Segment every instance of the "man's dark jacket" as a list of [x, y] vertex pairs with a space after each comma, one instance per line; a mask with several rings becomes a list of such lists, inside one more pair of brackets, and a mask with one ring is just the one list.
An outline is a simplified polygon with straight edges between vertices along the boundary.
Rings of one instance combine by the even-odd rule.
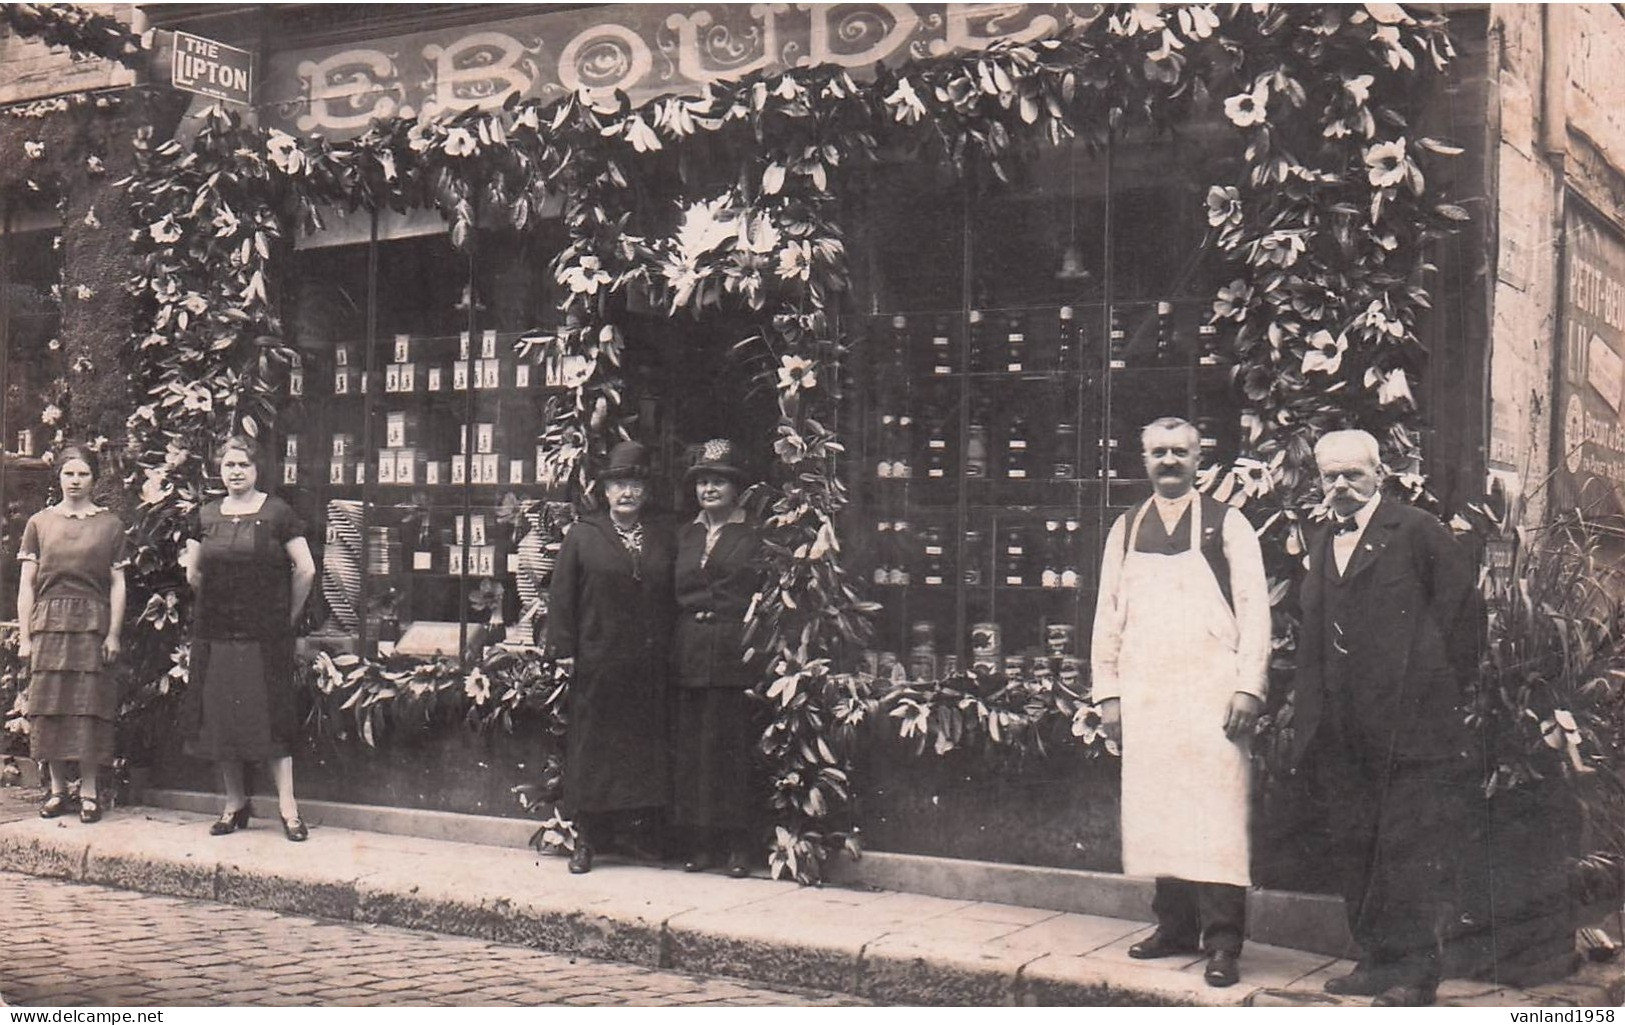
[[[1455, 757], [1466, 740], [1460, 704], [1477, 667], [1479, 628], [1475, 584], [1471, 562], [1445, 526], [1430, 514], [1386, 498], [1378, 502], [1341, 578], [1336, 569], [1330, 524], [1311, 533], [1309, 568], [1301, 590], [1302, 628], [1298, 647], [1292, 760], [1295, 764], [1307, 750], [1336, 696], [1328, 667], [1339, 664], [1334, 641], [1348, 654], [1342, 657], [1341, 686], [1348, 689], [1349, 728], [1379, 756], [1406, 763]], [[1341, 639], [1329, 637], [1328, 609], [1340, 609]]]

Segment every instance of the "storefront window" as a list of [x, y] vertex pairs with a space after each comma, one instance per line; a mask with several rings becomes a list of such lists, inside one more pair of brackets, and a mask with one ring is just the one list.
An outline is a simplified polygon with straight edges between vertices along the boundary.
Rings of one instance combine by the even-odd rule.
[[16, 550], [26, 518], [45, 503], [50, 471], [39, 458], [52, 441], [48, 404], [65, 369], [59, 336], [61, 313], [61, 253], [56, 243], [59, 228], [55, 214], [7, 205], [0, 228], [0, 434], [4, 450], [0, 463], [0, 496], [5, 508], [0, 533], [0, 620], [15, 618], [16, 580]]
[[284, 416], [278, 473], [284, 492], [312, 524], [321, 566], [316, 636], [329, 641], [354, 639], [366, 652], [457, 655], [498, 639], [530, 644], [542, 612], [549, 527], [548, 489], [539, 478], [536, 444], [550, 399], [561, 393], [556, 369], [534, 358], [520, 340], [546, 331], [558, 303], [547, 266], [562, 240], [546, 227], [527, 234], [479, 232], [470, 253], [453, 250], [443, 230], [402, 238], [306, 247], [297, 261], [291, 322], [302, 365], [292, 370], [289, 391], [296, 401]]
[[869, 660], [882, 676], [929, 681], [976, 666], [1014, 676], [1052, 671], [1071, 681], [1083, 680], [1101, 547], [1114, 517], [1149, 493], [1139, 454], [1138, 429], [1159, 415], [1183, 416], [1199, 426], [1205, 465], [1234, 453], [1237, 413], [1215, 335], [1205, 327], [1218, 272], [1203, 245], [1202, 194], [1212, 161], [1170, 162], [1170, 144], [1130, 142], [1098, 155], [1062, 148], [1039, 154], [1011, 183], [922, 179], [917, 165], [902, 161], [886, 170], [864, 208], [864, 299], [870, 313], [852, 408], [855, 551], [868, 555], [861, 569], [883, 607]]

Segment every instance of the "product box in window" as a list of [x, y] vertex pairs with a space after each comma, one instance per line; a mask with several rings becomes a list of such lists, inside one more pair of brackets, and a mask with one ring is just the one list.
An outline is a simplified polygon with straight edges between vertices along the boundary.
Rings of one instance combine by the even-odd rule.
[[334, 371], [333, 395], [337, 396], [358, 395], [364, 393], [364, 376], [360, 370], [347, 366], [337, 366]]
[[453, 485], [463, 485], [469, 483], [468, 477], [471, 469], [468, 457], [464, 454], [459, 453], [450, 460], [450, 469], [449, 482]]
[[385, 448], [417, 447], [423, 443], [423, 417], [418, 411], [396, 411], [386, 413]]
[[350, 367], [352, 362], [352, 349], [350, 345], [346, 344], [340, 344], [335, 346], [334, 351], [334, 367], [342, 369]]
[[395, 483], [402, 485], [417, 485], [425, 482], [428, 460], [422, 450], [417, 448], [403, 448], [396, 451]]
[[497, 347], [497, 332], [493, 330], [485, 330], [482, 334], [481, 338], [479, 358], [485, 360], [494, 360], [498, 358]]
[[468, 361], [460, 359], [452, 365], [452, 391], [468, 391], [470, 386], [470, 366]]
[[451, 576], [464, 576], [464, 554], [462, 545], [452, 545], [447, 548], [447, 571]]
[[340, 458], [331, 459], [328, 481], [329, 485], [342, 486], [348, 482], [348, 465], [344, 459]]
[[479, 389], [499, 389], [502, 385], [501, 364], [499, 360], [482, 358], [475, 362], [475, 370], [476, 376], [475, 387]]
[[528, 362], [520, 361], [514, 366], [513, 377], [513, 386], [517, 389], [526, 389], [530, 388], [531, 367]]
[[470, 549], [470, 558], [473, 562], [472, 575], [488, 577], [495, 575], [496, 549], [494, 545], [482, 545]]
[[390, 394], [397, 393], [401, 390], [400, 383], [400, 364], [390, 363], [384, 368], [384, 392]]
[[350, 433], [336, 432], [331, 436], [331, 456], [336, 460], [343, 460], [348, 458], [353, 450], [354, 438]]
[[408, 363], [412, 358], [412, 342], [409, 334], [396, 334], [393, 339], [392, 362], [398, 364]]
[[367, 464], [363, 459], [359, 459], [354, 462], [354, 483], [361, 486], [367, 482]]
[[501, 484], [501, 456], [496, 453], [486, 453], [474, 456], [478, 472], [478, 478], [472, 483], [485, 484]]
[[298, 434], [288, 434], [284, 440], [284, 459], [290, 461], [297, 461], [299, 457], [299, 449], [300, 447]]
[[423, 484], [430, 486], [435, 486], [452, 483], [451, 460], [429, 460], [424, 464], [423, 477]]
[[426, 387], [427, 392], [440, 392], [445, 390], [445, 368], [439, 364], [427, 364], [425, 369]]
[[400, 364], [399, 379], [399, 391], [403, 393], [412, 393], [418, 391], [422, 379], [417, 362], [408, 362]]
[[396, 484], [396, 454], [395, 450], [387, 448], [379, 451], [377, 458], [378, 462], [377, 480], [378, 484]]
[[513, 485], [520, 485], [526, 483], [525, 477], [526, 469], [524, 459], [509, 459], [508, 464], [508, 484]]
[[287, 393], [289, 397], [296, 398], [302, 397], [304, 393], [304, 370], [295, 356], [295, 362], [289, 369], [287, 385]]
[[282, 483], [285, 485], [296, 485], [300, 483], [299, 476], [299, 464], [295, 461], [284, 461], [282, 468]]

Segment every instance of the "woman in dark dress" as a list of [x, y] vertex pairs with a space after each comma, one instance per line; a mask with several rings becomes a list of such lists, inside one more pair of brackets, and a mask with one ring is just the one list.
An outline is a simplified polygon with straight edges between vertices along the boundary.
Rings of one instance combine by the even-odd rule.
[[294, 628], [315, 577], [315, 566], [299, 518], [284, 501], [257, 489], [259, 447], [252, 439], [238, 436], [225, 441], [217, 454], [226, 496], [201, 508], [199, 537], [189, 540], [181, 560], [196, 596], [189, 687], [181, 726], [188, 753], [218, 762], [226, 794], [226, 808], [209, 832], [221, 836], [246, 827], [251, 814], [244, 784], [243, 762], [264, 761], [274, 781], [285, 835], [290, 841], [305, 841], [309, 831], [300, 818], [293, 791], [292, 749], [299, 731], [293, 696]]
[[669, 640], [672, 622], [672, 543], [668, 532], [645, 518], [649, 454], [643, 445], [628, 441], [616, 445], [600, 478], [609, 510], [585, 517], [570, 528], [562, 545], [551, 586], [546, 635], [551, 653], [573, 669], [569, 696], [563, 809], [577, 827], [577, 840], [568, 868], [575, 875], [591, 871], [594, 853], [610, 844], [615, 829], [633, 815], [663, 808], [670, 801], [667, 721]]
[[71, 810], [68, 792], [69, 764], [77, 761], [80, 775], [79, 818], [88, 824], [99, 820], [102, 812], [97, 784], [98, 769], [112, 762], [118, 697], [116, 682], [104, 671], [119, 651], [126, 596], [124, 526], [115, 514], [94, 504], [90, 494], [100, 466], [93, 451], [69, 445], [56, 458], [62, 501], [37, 513], [26, 523], [18, 557], [22, 562], [18, 594], [19, 656], [30, 662], [29, 717], [31, 756], [49, 765], [51, 793], [40, 809], [40, 816], [53, 819]]
[[691, 852], [684, 866], [688, 872], [710, 868], [720, 847], [727, 850], [727, 873], [738, 878], [749, 875], [752, 849], [750, 768], [754, 738], [747, 692], [758, 680], [757, 665], [744, 661], [744, 616], [760, 583], [761, 541], [756, 527], [749, 523], [738, 501], [747, 476], [735, 445], [725, 439], [704, 442], [685, 478], [694, 489], [700, 508], [698, 516], [680, 530], [677, 543], [676, 584], [677, 605], [673, 822], [688, 835]]

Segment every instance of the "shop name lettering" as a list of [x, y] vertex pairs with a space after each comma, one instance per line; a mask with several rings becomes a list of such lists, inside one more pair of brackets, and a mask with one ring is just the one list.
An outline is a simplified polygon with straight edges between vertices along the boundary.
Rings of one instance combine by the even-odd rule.
[[625, 90], [634, 101], [770, 69], [833, 63], [862, 73], [877, 63], [983, 49], [998, 40], [1029, 41], [1099, 15], [1099, 5], [1042, 4], [766, 3], [749, 5], [693, 5], [671, 13], [654, 6], [556, 13], [500, 22], [465, 34], [423, 33], [380, 40], [370, 46], [274, 58], [268, 115], [304, 132], [342, 133], [363, 130], [374, 118], [428, 116], [471, 109], [497, 109], [514, 95], [549, 100], [579, 89]]
[[227, 93], [247, 99], [250, 87], [250, 75], [247, 67], [234, 66], [229, 62], [236, 58], [245, 58], [246, 54], [241, 51], [225, 47], [209, 40], [184, 34], [177, 34], [173, 66], [174, 83], [179, 87], [208, 92], [212, 95]]
[[1569, 274], [1569, 301], [1575, 309], [1597, 319], [1612, 328], [1625, 330], [1625, 283], [1610, 276], [1606, 268], [1588, 261], [1583, 256], [1576, 256]]

